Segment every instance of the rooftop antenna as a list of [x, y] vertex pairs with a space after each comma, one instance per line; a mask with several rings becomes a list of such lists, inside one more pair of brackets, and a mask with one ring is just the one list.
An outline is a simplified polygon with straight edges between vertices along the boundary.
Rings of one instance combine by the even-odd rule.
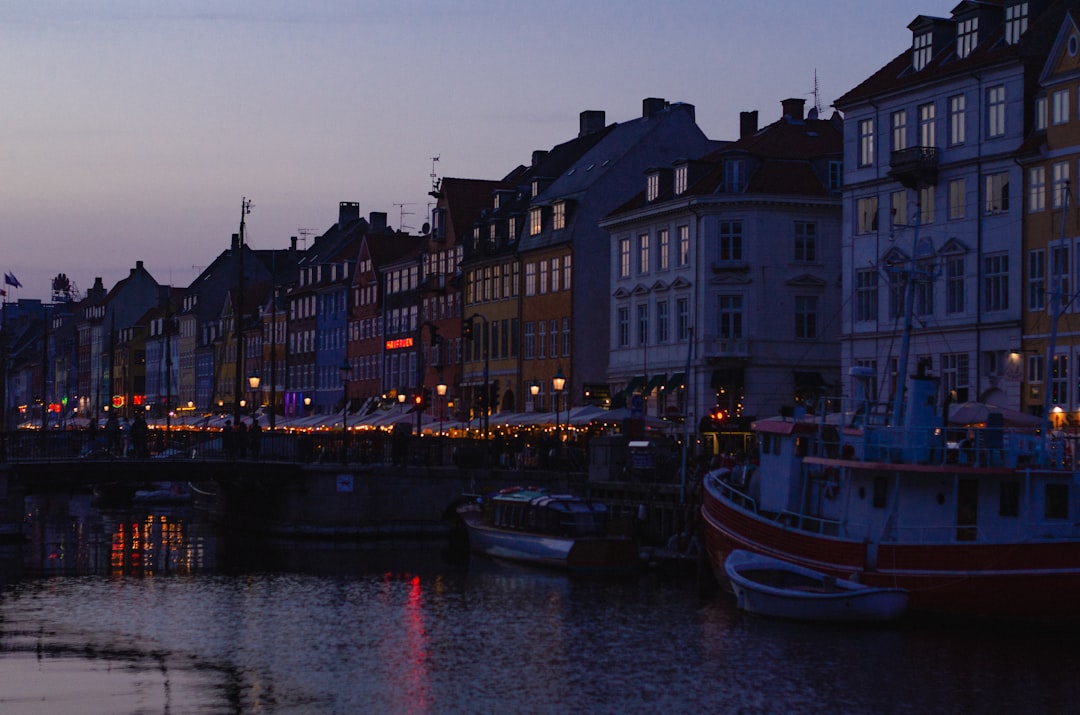
[[812, 92], [813, 100], [813, 106], [812, 110], [814, 115], [812, 118], [816, 119], [824, 112], [824, 108], [821, 103], [819, 86], [816, 67], [814, 70], [814, 86]]
[[415, 205], [412, 203], [394, 203], [393, 205], [399, 208], [399, 230], [404, 232], [412, 229], [412, 226], [406, 226], [404, 216], [409, 215], [414, 215], [414, 212], [405, 211], [405, 207]]
[[308, 237], [311, 235], [316, 234], [316, 230], [308, 228], [298, 228], [297, 231], [299, 238], [303, 245], [303, 249], [306, 250], [307, 246]]
[[430, 175], [432, 183], [432, 194], [436, 194], [439, 193], [441, 181], [437, 178], [437, 174], [435, 168], [435, 164], [439, 161], [440, 157], [439, 155], [432, 157], [432, 171]]

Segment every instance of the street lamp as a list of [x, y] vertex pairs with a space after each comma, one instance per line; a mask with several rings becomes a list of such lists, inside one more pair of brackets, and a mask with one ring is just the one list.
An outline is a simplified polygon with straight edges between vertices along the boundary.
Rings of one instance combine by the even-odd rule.
[[552, 380], [552, 386], [554, 394], [556, 421], [556, 438], [558, 439], [560, 435], [559, 412], [559, 397], [565, 387], [566, 377], [563, 375], [560, 366], [557, 370]]
[[312, 401], [311, 396], [306, 396], [303, 398], [303, 402], [305, 410], [305, 415], [303, 416], [308, 416], [308, 411], [311, 405]]
[[256, 373], [252, 373], [247, 377], [249, 386], [252, 393], [252, 402], [253, 406], [252, 410], [253, 414], [258, 407], [260, 402], [258, 390], [261, 382], [260, 376]]
[[348, 459], [348, 428], [347, 424], [349, 404], [348, 387], [352, 371], [352, 366], [345, 358], [339, 368], [343, 389], [343, 438], [342, 463], [347, 463]]
[[534, 382], [529, 385], [529, 391], [532, 397], [533, 406], [534, 412], [537, 411], [537, 398], [539, 394], [540, 390], [540, 385], [538, 382]]
[[443, 421], [445, 409], [445, 398], [447, 390], [447, 384], [441, 382], [436, 385], [436, 392], [439, 398], [439, 404], [436, 409], [439, 411], [439, 432], [441, 436], [443, 425]]

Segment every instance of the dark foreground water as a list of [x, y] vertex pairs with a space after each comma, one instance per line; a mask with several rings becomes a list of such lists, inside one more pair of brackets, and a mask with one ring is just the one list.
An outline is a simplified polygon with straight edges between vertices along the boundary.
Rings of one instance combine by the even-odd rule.
[[1076, 712], [1080, 698], [1080, 638], [1048, 630], [906, 622], [890, 628], [847, 628], [773, 621], [741, 614], [724, 594], [691, 580], [649, 577], [628, 581], [583, 580], [474, 560], [449, 559], [443, 543], [354, 546], [254, 542], [199, 534], [185, 515], [125, 514], [92, 526], [80, 518], [50, 529], [33, 529], [29, 547], [0, 553], [0, 568], [9, 577], [0, 586], [0, 713], [721, 713], [883, 713]]

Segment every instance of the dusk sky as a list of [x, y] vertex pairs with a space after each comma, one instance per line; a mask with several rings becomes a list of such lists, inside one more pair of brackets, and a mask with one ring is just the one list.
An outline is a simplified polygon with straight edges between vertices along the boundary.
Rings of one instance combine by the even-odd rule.
[[947, 16], [956, 2], [861, 0], [665, 0], [545, 0], [533, 2], [472, 0], [329, 0], [240, 2], [225, 0], [69, 0], [0, 0], [0, 264], [24, 285], [7, 298], [48, 298], [51, 278], [64, 271], [84, 292], [99, 275], [109, 288], [140, 260], [158, 281], [186, 287], [238, 231], [242, 196], [254, 202], [247, 223], [249, 244], [258, 249], [284, 248], [303, 228], [318, 236], [336, 221], [338, 201], [358, 201], [362, 215], [383, 210], [392, 226], [419, 231], [429, 209], [432, 159], [438, 176], [496, 179], [529, 160], [530, 153], [576, 137], [581, 110], [604, 110], [609, 124], [639, 117], [643, 97], [695, 104], [698, 124], [711, 139], [735, 139], [740, 111], [758, 109], [761, 126], [780, 118], [780, 99], [803, 96], [812, 107], [815, 69], [827, 117], [831, 103], [911, 44], [907, 24], [920, 14]]

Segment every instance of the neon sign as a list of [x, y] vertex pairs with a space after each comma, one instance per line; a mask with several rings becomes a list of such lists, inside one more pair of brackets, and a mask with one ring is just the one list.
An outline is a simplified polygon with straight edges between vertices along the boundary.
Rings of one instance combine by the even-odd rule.
[[385, 350], [394, 350], [412, 347], [414, 342], [412, 337], [390, 340], [385, 341]]

